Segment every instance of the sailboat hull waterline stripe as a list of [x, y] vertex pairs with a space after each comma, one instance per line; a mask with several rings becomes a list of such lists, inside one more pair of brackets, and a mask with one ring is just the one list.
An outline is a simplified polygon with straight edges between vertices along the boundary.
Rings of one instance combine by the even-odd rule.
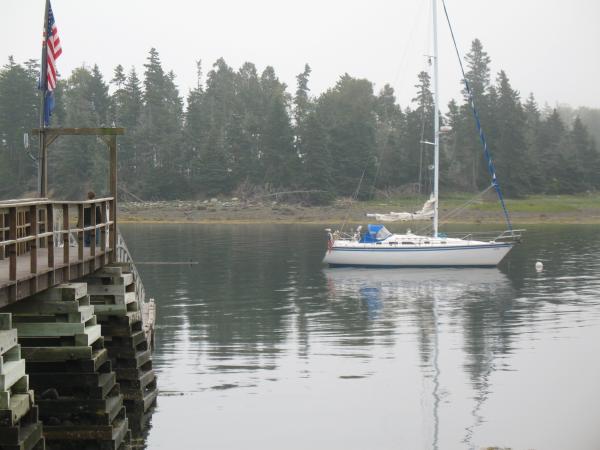
[[399, 248], [367, 247], [333, 247], [325, 256], [323, 262], [333, 267], [349, 266], [354, 267], [492, 267], [497, 266], [514, 245], [507, 243], [489, 243], [491, 244], [439, 247]]

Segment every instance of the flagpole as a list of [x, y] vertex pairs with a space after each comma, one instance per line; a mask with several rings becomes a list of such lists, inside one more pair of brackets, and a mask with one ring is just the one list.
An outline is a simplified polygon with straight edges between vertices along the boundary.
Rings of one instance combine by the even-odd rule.
[[41, 60], [40, 80], [41, 94], [40, 123], [39, 127], [40, 133], [39, 139], [40, 145], [38, 160], [38, 191], [41, 198], [47, 197], [47, 150], [46, 145], [45, 122], [46, 97], [47, 89], [47, 37], [49, 0], [45, 0], [45, 6], [43, 30], [43, 40]]

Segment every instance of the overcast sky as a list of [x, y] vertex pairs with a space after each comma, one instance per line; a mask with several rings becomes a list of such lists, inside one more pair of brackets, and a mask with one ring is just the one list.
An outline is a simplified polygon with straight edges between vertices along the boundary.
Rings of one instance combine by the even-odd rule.
[[[106, 78], [110, 79], [115, 65], [136, 66], [141, 76], [148, 49], [157, 47], [165, 70], [174, 70], [183, 97], [196, 82], [195, 60], [201, 59], [206, 73], [217, 58], [222, 57], [236, 69], [246, 60], [255, 63], [260, 71], [271, 64], [292, 93], [295, 88], [295, 77], [308, 61], [312, 68], [310, 87], [314, 96], [332, 86], [343, 72], [374, 81], [377, 92], [386, 82], [394, 87], [403, 107], [413, 98], [417, 72], [426, 68], [425, 54], [431, 53], [431, 0], [257, 0], [167, 1], [145, 0], [51, 0], [64, 52], [58, 62], [59, 71], [66, 77], [76, 66], [98, 64]], [[566, 103], [576, 106], [600, 107], [600, 0], [446, 0], [461, 51], [466, 54], [473, 38], [479, 38], [492, 59], [492, 72], [505, 69], [513, 85], [525, 97], [533, 91], [540, 104]], [[10, 54], [19, 62], [32, 58], [39, 58], [44, 0], [2, 0], [3, 35], [0, 41], [0, 61], [4, 64]], [[443, 103], [460, 96], [459, 69], [440, 4], [440, 93]]]

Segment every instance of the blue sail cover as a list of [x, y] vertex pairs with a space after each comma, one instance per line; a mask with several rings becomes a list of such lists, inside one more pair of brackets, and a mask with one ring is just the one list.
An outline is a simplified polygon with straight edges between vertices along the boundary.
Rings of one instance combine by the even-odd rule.
[[368, 224], [368, 230], [361, 238], [360, 243], [372, 243], [379, 242], [384, 240], [392, 234], [382, 225], [376, 224]]

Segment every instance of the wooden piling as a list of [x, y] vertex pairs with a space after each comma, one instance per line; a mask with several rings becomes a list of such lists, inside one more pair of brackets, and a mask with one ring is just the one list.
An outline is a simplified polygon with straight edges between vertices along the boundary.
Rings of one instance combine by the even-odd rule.
[[17, 339], [17, 330], [12, 327], [12, 319], [11, 314], [3, 313], [0, 316], [0, 448], [8, 450], [45, 450], [45, 442], [42, 432], [43, 428], [38, 416], [38, 407], [34, 402], [34, 394], [29, 385], [29, 379], [26, 373], [26, 362], [21, 356], [21, 349]]
[[149, 338], [151, 331], [144, 328], [142, 317], [142, 306], [136, 294], [134, 276], [128, 263], [119, 263], [108, 265], [85, 278], [91, 303], [94, 307], [105, 340], [105, 344], [123, 394], [130, 425], [134, 435], [138, 436], [146, 427], [158, 394], [156, 379], [153, 369]]
[[101, 329], [87, 293], [87, 285], [83, 283], [71, 283], [57, 286], [27, 299], [8, 306], [13, 315], [14, 326], [19, 332], [18, 340], [22, 347], [31, 386], [35, 392], [35, 398], [44, 427], [44, 434], [49, 448], [67, 448], [124, 449], [129, 448], [130, 436], [128, 421], [123, 404], [123, 396], [101, 335]]

